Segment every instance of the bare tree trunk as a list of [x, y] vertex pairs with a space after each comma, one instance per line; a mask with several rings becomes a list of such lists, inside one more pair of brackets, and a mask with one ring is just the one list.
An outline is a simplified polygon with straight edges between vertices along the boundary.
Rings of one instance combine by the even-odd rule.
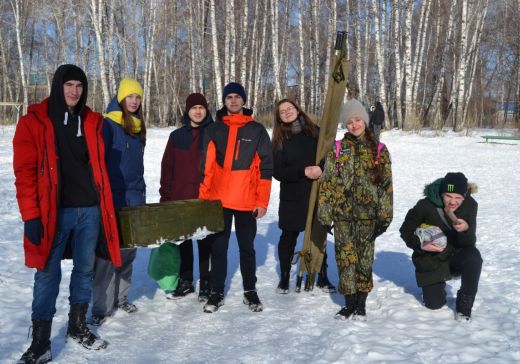
[[305, 65], [304, 46], [305, 46], [303, 30], [303, 24], [302, 20], [303, 8], [302, 0], [298, 0], [298, 15], [297, 20], [298, 24], [299, 42], [300, 42], [299, 47], [299, 88], [300, 106], [304, 111], [306, 107], [305, 100]]
[[195, 62], [199, 63], [200, 59], [195, 55], [195, 49], [196, 45], [194, 37], [197, 31], [196, 28], [192, 6], [188, 6], [189, 20], [188, 27], [189, 31], [189, 35], [190, 43], [189, 41], [190, 62], [189, 92], [196, 92], [196, 83]]
[[375, 48], [375, 59], [377, 66], [377, 72], [378, 94], [381, 102], [385, 110], [385, 114], [388, 114], [388, 108], [386, 95], [385, 88], [386, 87], [385, 82], [384, 71], [385, 67], [384, 50], [384, 39], [383, 30], [385, 26], [384, 20], [381, 19], [383, 12], [378, 6], [378, 0], [372, 0], [372, 5], [374, 17], [375, 37], [374, 50]]
[[260, 80], [262, 75], [263, 69], [263, 63], [265, 56], [266, 41], [267, 19], [268, 17], [264, 16], [262, 26], [261, 39], [260, 37], [261, 42], [259, 50], [259, 56], [257, 62], [257, 69], [255, 75], [254, 90], [254, 94], [255, 106], [259, 104], [260, 96], [262, 93], [262, 89], [260, 84]]
[[249, 70], [246, 69], [248, 76], [247, 94], [250, 97], [249, 106], [254, 107], [256, 103], [255, 95], [252, 89], [256, 86], [255, 84], [256, 74], [256, 70], [259, 60], [257, 56], [259, 49], [257, 32], [258, 34], [258, 24], [260, 20], [259, 11], [259, 1], [255, 1], [255, 8], [253, 16], [253, 31], [251, 37], [251, 42], [250, 53], [254, 56], [250, 57]]
[[270, 11], [272, 24], [271, 33], [272, 40], [271, 45], [271, 49], [273, 64], [274, 86], [274, 96], [275, 100], [279, 100], [281, 96], [280, 77], [280, 56], [278, 42], [279, 33], [280, 33], [278, 18], [278, 1], [274, 0], [270, 0]]
[[[434, 121], [435, 126], [438, 128], [443, 126], [444, 122], [444, 118], [442, 104], [442, 97], [444, 90], [445, 81], [446, 73], [446, 54], [448, 49], [448, 45], [453, 42], [454, 32], [454, 24], [455, 10], [456, 2], [452, 0], [449, 13], [449, 19], [447, 25], [448, 32], [445, 38], [442, 49], [440, 53], [440, 69], [438, 79], [437, 86], [435, 86], [435, 93], [433, 97], [436, 106]], [[440, 36], [440, 32], [438, 32], [437, 36]]]
[[464, 102], [464, 97], [466, 89], [465, 79], [468, 63], [467, 57], [468, 17], [468, 0], [462, 0], [461, 25], [460, 51], [458, 67], [456, 71], [457, 77], [457, 82], [452, 90], [452, 102], [454, 102], [454, 106], [453, 115], [454, 119], [453, 126], [453, 130], [457, 130], [461, 127], [464, 121], [464, 111], [465, 107]]
[[144, 90], [144, 95], [143, 99], [145, 116], [145, 120], [150, 121], [151, 92], [150, 88], [151, 84], [152, 66], [155, 50], [156, 21], [157, 5], [156, 0], [150, 0], [148, 9], [149, 21], [148, 29], [145, 35], [145, 64], [143, 88]]
[[15, 26], [16, 40], [19, 59], [19, 63], [20, 75], [22, 85], [23, 95], [23, 114], [27, 113], [28, 99], [28, 90], [27, 77], [25, 71], [25, 67], [23, 55], [24, 44], [23, 41], [25, 29], [25, 22], [26, 20], [24, 16], [25, 10], [24, 8], [25, 2], [18, 0], [10, 0], [15, 22]]
[[411, 126], [415, 126], [415, 115], [412, 100], [412, 62], [411, 39], [411, 26], [413, 11], [413, 4], [412, 0], [406, 0], [405, 18], [404, 20], [405, 24], [404, 45], [404, 72], [405, 94], [405, 103], [404, 101], [405, 114], [403, 122], [403, 128], [408, 128]]
[[93, 27], [96, 38], [96, 42], [98, 50], [98, 62], [99, 76], [101, 83], [103, 99], [104, 105], [108, 105], [111, 96], [109, 90], [107, 76], [107, 68], [105, 59], [104, 38], [105, 40], [104, 23], [104, 18], [103, 14], [105, 5], [104, 0], [90, 0], [90, 14]]
[[420, 76], [421, 70], [423, 65], [424, 53], [427, 32], [429, 32], [429, 24], [430, 14], [431, 0], [424, 0], [422, 4], [422, 9], [420, 23], [418, 28], [419, 32], [418, 39], [415, 50], [414, 61], [412, 86], [412, 107], [416, 116], [417, 111], [418, 87], [418, 83]]
[[217, 34], [215, 0], [210, 0], [210, 11], [211, 23], [212, 45], [213, 56], [214, 76], [214, 81], [215, 93], [217, 101], [215, 102], [220, 102], [222, 95], [221, 75], [220, 68], [220, 64], [218, 50], [218, 43]]
[[241, 55], [240, 68], [240, 82], [246, 89], [247, 85], [246, 74], [247, 64], [249, 49], [248, 37], [246, 36], [248, 27], [248, 16], [249, 0], [244, 0], [244, 7], [242, 17], [242, 28], [240, 33], [241, 35], [241, 42], [239, 42], [242, 53]]
[[396, 109], [397, 123], [399, 128], [403, 128], [404, 120], [403, 122], [402, 103], [403, 75], [403, 64], [402, 55], [401, 48], [402, 50], [401, 33], [401, 16], [404, 11], [403, 6], [403, 1], [409, 1], [407, 0], [400, 0], [400, 2], [396, 5], [395, 10], [393, 34], [394, 41], [393, 41], [396, 51], [394, 52], [395, 58], [396, 78], [395, 76], [395, 105]]

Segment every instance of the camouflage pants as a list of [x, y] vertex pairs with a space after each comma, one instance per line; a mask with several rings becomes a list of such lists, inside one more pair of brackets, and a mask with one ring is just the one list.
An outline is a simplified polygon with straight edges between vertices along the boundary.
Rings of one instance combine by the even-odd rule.
[[373, 236], [375, 226], [375, 222], [371, 220], [364, 220], [360, 221], [343, 221], [334, 223], [335, 255], [338, 269], [339, 281], [339, 292], [344, 295], [350, 295], [358, 292], [369, 292], [373, 289], [372, 269], [374, 258], [374, 252], [375, 240]]

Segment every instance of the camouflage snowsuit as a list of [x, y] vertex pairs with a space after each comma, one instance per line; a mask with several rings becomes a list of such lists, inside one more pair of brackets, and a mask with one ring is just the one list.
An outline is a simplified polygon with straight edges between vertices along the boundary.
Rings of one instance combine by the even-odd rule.
[[393, 214], [393, 194], [391, 164], [390, 156], [386, 146], [381, 151], [378, 163], [382, 164], [382, 181], [376, 184], [372, 181], [376, 158], [364, 134], [356, 139], [352, 134], [346, 133], [337, 152], [335, 146], [328, 152], [319, 190], [318, 219], [321, 224], [330, 226], [334, 224], [335, 252], [339, 277], [339, 292], [344, 295], [354, 294], [358, 291], [363, 292], [369, 292], [373, 289], [372, 270], [374, 252], [375, 238], [384, 232], [391, 222]]

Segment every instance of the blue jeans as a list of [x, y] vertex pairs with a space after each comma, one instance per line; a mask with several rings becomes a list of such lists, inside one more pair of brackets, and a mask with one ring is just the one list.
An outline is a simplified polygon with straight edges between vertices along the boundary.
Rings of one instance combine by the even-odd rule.
[[98, 241], [101, 224], [100, 210], [98, 206], [91, 206], [87, 207], [71, 207], [59, 209], [56, 235], [44, 270], [36, 272], [33, 292], [32, 313], [32, 320], [42, 320], [51, 321], [56, 311], [55, 307], [61, 279], [61, 261], [68, 243], [70, 242], [73, 259], [73, 269], [71, 274], [69, 304], [76, 304], [89, 303], [91, 297], [94, 272], [95, 252]]

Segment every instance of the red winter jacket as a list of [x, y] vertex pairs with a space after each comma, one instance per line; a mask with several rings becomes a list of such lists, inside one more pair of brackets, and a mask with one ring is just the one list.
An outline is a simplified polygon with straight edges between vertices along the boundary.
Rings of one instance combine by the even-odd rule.
[[[40, 245], [36, 246], [24, 236], [25, 263], [28, 267], [43, 270], [53, 244], [57, 225], [59, 177], [54, 128], [47, 112], [48, 106], [48, 98], [40, 103], [29, 105], [28, 113], [19, 120], [13, 141], [13, 163], [18, 204], [23, 221], [40, 218], [44, 228], [44, 233]], [[113, 264], [118, 267], [121, 265], [120, 247], [115, 214], [112, 199], [112, 195], [104, 158], [104, 146], [101, 129], [103, 120], [102, 116], [86, 107], [82, 116], [85, 137], [95, 184], [99, 193], [100, 209], [107, 247]]]

